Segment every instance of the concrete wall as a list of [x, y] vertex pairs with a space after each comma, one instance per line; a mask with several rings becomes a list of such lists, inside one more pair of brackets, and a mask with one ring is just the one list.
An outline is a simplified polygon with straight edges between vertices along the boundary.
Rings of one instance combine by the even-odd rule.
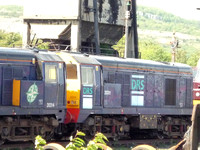
[[[99, 23], [106, 23], [120, 25], [124, 25], [125, 11], [125, 7], [126, 1], [124, 0], [96, 0], [98, 1], [97, 6], [98, 4], [99, 16], [98, 14], [99, 19]], [[87, 21], [94, 21], [93, 12], [89, 12], [90, 8], [93, 8], [93, 0], [82, 0], [82, 7], [81, 14], [82, 20]]]
[[57, 19], [76, 19], [78, 18], [80, 9], [79, 8], [79, 1], [81, 0], [35, 0], [33, 1], [29, 0], [25, 0], [24, 3], [24, 18], [41, 18], [46, 19], [44, 18]]
[[[75, 51], [79, 50], [82, 42], [86, 42], [90, 43], [94, 42], [94, 23], [93, 0], [58, 0], [54, 1], [48, 0], [33, 0], [35, 1], [26, 0], [24, 3], [24, 18], [25, 22], [32, 24], [40, 22], [41, 25], [46, 23], [50, 25], [54, 23], [54, 25], [61, 24], [64, 19], [64, 23], [66, 26], [66, 30], [61, 31], [62, 36], [58, 35], [59, 39], [66, 40], [71, 42], [71, 50]], [[116, 44], [121, 38], [124, 34], [125, 14], [126, 0], [97, 0], [98, 13], [99, 29], [99, 39], [100, 43], [104, 43], [112, 45]], [[28, 43], [29, 38], [26, 38], [24, 43]], [[31, 33], [27, 32], [27, 37], [29, 37]], [[128, 25], [131, 26], [131, 20]], [[69, 25], [70, 23], [69, 30], [67, 30]]]
[[[33, 1], [27, 0], [25, 1], [24, 2], [24, 18], [32, 18], [53, 19], [78, 19], [79, 17], [79, 11], [81, 11], [81, 16], [82, 20], [86, 21], [93, 22], [94, 20], [93, 12], [90, 11], [93, 9], [93, 0], [58, 0], [54, 1], [48, 0], [35, 0]], [[113, 24], [118, 25], [124, 25], [125, 9], [126, 0], [97, 0], [98, 2], [99, 16], [98, 14], [99, 19], [99, 23]], [[81, 3], [81, 7], [80, 9], [79, 2]]]

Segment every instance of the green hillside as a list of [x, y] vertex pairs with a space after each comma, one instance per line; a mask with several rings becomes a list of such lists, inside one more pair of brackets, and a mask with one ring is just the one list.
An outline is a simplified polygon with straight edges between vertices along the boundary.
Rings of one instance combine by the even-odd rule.
[[[177, 62], [186, 63], [192, 66], [195, 66], [197, 62], [200, 57], [200, 21], [191, 20], [187, 20], [169, 13], [163, 11], [159, 9], [146, 7], [142, 6], [138, 6], [137, 13], [138, 28], [139, 38], [139, 50], [143, 59], [152, 59], [151, 55], [155, 55], [156, 54], [149, 54], [146, 58], [148, 52], [150, 53], [152, 45], [154, 45], [154, 50], [152, 50], [152, 53], [157, 51], [159, 49], [155, 49], [155, 47], [161, 47], [166, 54], [168, 59], [162, 57], [163, 62], [164, 61], [169, 60], [170, 62], [171, 58], [171, 47], [170, 43], [172, 36], [172, 32], [176, 32], [177, 39], [179, 40], [179, 48], [177, 49], [176, 60]], [[157, 58], [155, 59], [154, 57], [154, 60], [161, 60]], [[144, 49], [150, 49], [147, 51]]]
[[23, 6], [11, 5], [4, 5], [0, 6], [0, 17], [3, 18], [17, 18], [23, 16]]
[[170, 31], [170, 32], [174, 31], [183, 33], [187, 34], [200, 36], [200, 21], [191, 20], [187, 20], [180, 17], [178, 17], [172, 14], [156, 8], [151, 8], [142, 6], [138, 6], [137, 11], [138, 20], [139, 28], [144, 29], [154, 30], [161, 31]]

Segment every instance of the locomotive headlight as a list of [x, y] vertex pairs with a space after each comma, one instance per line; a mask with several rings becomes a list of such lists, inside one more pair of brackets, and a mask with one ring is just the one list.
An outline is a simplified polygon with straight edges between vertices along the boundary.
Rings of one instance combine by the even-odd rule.
[[196, 96], [199, 97], [200, 95], [199, 91], [198, 93], [197, 91]]
[[35, 58], [32, 58], [32, 64], [35, 64]]

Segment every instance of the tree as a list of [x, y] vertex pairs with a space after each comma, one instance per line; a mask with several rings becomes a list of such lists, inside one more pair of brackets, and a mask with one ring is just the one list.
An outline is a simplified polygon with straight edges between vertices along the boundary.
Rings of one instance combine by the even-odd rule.
[[5, 38], [6, 42], [7, 47], [8, 46], [12, 46], [15, 45], [22, 44], [22, 39], [21, 35], [17, 33], [11, 32], [12, 33], [7, 33]]
[[140, 40], [139, 45], [139, 50], [141, 54], [141, 58], [144, 59], [157, 61], [164, 62], [169, 62], [171, 59], [170, 53], [164, 50], [164, 48], [157, 43], [156, 42], [146, 41]]
[[192, 53], [187, 61], [187, 64], [191, 66], [196, 66], [198, 61], [200, 58], [200, 52], [198, 51]]
[[14, 45], [21, 46], [22, 44], [22, 36], [18, 33], [10, 32], [10, 33], [0, 30], [0, 46], [3, 47], [13, 47]]
[[118, 51], [120, 57], [123, 57], [124, 56], [125, 46], [125, 36], [124, 36], [118, 41], [117, 45], [114, 45], [113, 48]]
[[[139, 44], [139, 50], [141, 54], [141, 58], [144, 59], [150, 60], [159, 61], [169, 62], [171, 59], [170, 53], [165, 50], [161, 45], [156, 42], [155, 42], [148, 40], [144, 39], [146, 40], [138, 40], [140, 41]], [[117, 45], [114, 45], [113, 48], [117, 50], [119, 52], [119, 56], [122, 57], [123, 57], [125, 48], [125, 36], [124, 36], [118, 41]]]
[[177, 49], [176, 58], [176, 62], [182, 63], [186, 64], [188, 59], [187, 54], [187, 52], [185, 50]]

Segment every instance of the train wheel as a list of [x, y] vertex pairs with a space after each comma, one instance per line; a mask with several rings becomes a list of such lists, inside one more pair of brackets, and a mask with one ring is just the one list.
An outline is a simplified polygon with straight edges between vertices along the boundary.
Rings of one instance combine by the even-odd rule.
[[131, 150], [157, 150], [155, 148], [149, 145], [139, 145], [135, 147]]
[[87, 129], [85, 132], [86, 134], [84, 138], [86, 141], [89, 141], [93, 139], [95, 135], [94, 126], [90, 126], [88, 131]]
[[161, 140], [165, 139], [164, 138], [164, 137], [163, 133], [159, 132], [157, 134], [157, 138]]
[[114, 136], [113, 139], [113, 141], [119, 141], [120, 137], [118, 136]]
[[5, 142], [5, 140], [1, 139], [0, 140], [0, 145], [3, 145]]
[[0, 145], [3, 145], [5, 143], [5, 139], [2, 139], [1, 135], [0, 138]]
[[45, 140], [48, 141], [50, 141], [54, 135], [54, 133], [52, 132], [46, 132], [45, 136]]
[[89, 142], [91, 140], [95, 137], [93, 136], [88, 133], [86, 133], [85, 138], [84, 136], [85, 141]]
[[46, 145], [42, 148], [45, 150], [65, 150], [65, 149], [62, 145], [55, 143], [50, 143]]

